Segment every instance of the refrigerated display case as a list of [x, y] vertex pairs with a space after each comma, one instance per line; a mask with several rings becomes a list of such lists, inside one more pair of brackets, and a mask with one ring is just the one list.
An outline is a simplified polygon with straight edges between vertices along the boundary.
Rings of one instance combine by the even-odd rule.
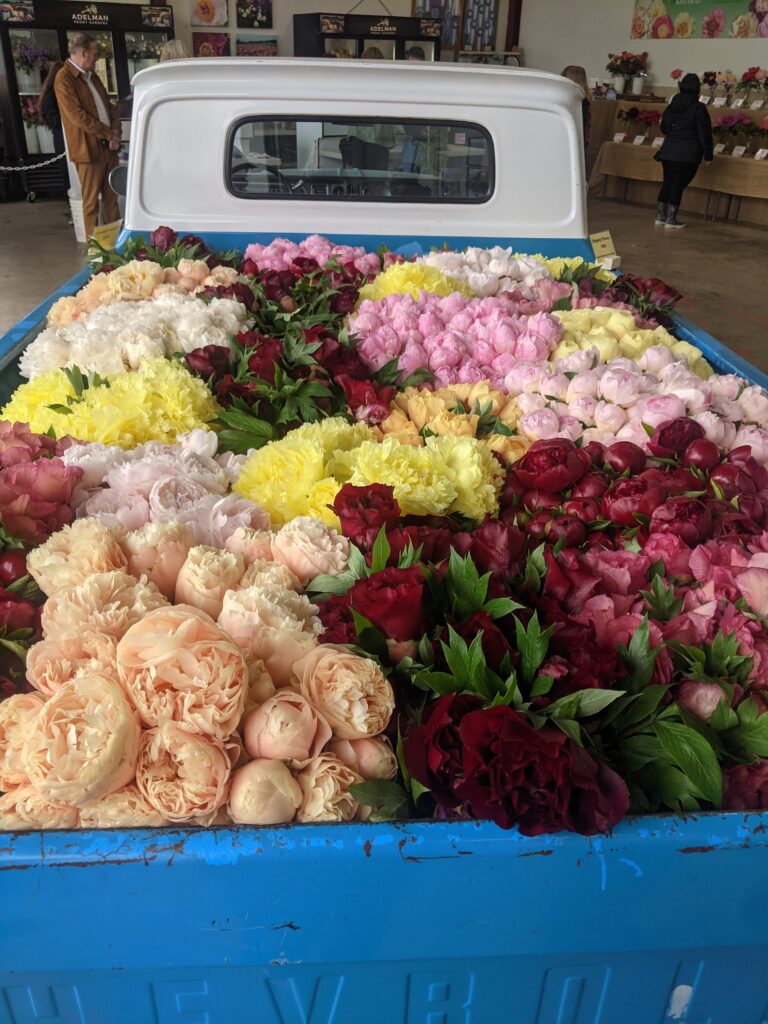
[[24, 189], [27, 193], [62, 189], [63, 176], [58, 163], [36, 170], [35, 166], [55, 153], [53, 135], [37, 117], [37, 99], [43, 82], [53, 62], [67, 57], [69, 40], [74, 32], [87, 32], [98, 38], [99, 50], [96, 71], [113, 101], [129, 94], [132, 76], [138, 71], [158, 61], [163, 44], [174, 36], [173, 13], [171, 6], [109, 3], [75, 3], [68, 0], [17, 0], [0, 4], [0, 118], [4, 126], [5, 148], [3, 163], [26, 167]]
[[294, 55], [301, 57], [319, 57], [326, 56], [360, 58], [366, 50], [375, 46], [381, 53], [383, 59], [407, 59], [409, 49], [420, 48], [426, 61], [439, 61], [442, 20], [437, 18], [403, 17], [312, 13], [294, 15]]

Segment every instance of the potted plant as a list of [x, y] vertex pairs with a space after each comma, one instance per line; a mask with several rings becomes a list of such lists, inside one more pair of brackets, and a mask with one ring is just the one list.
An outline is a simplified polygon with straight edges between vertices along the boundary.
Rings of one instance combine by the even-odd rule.
[[30, 155], [39, 153], [40, 149], [37, 131], [39, 120], [37, 111], [35, 98], [31, 96], [21, 96], [21, 109], [27, 150]]
[[609, 54], [609, 58], [606, 69], [611, 76], [611, 83], [617, 94], [621, 95], [626, 91], [629, 74], [626, 59], [629, 54], [625, 51], [620, 54]]

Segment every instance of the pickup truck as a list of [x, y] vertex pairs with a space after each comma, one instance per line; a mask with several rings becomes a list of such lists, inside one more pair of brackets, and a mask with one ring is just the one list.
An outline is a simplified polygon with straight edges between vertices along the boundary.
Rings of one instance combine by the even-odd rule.
[[[768, 937], [765, 869], [767, 812], [628, 817], [607, 836], [587, 838], [567, 833], [527, 838], [484, 821], [304, 826], [5, 833], [0, 838], [0, 1024], [498, 1024], [764, 1024], [768, 1018]], [[201, 236], [219, 250], [316, 233], [375, 250], [381, 243], [408, 255], [435, 247], [500, 244], [524, 252], [593, 258], [588, 238], [579, 91], [570, 82], [544, 73], [477, 66], [236, 59], [180, 62], [143, 71], [136, 78], [124, 232], [119, 243], [162, 225]], [[6, 394], [17, 380], [15, 363], [57, 297], [74, 293], [89, 276], [84, 269], [0, 340]], [[697, 345], [716, 369], [768, 385], [763, 375], [689, 322], [674, 317], [673, 332]]]

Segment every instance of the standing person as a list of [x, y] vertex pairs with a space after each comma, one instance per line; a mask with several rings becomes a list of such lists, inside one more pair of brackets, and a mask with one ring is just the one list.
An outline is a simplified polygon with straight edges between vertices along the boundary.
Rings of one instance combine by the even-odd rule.
[[[64, 66], [64, 61], [58, 60], [52, 64], [43, 82], [38, 99], [37, 109], [41, 121], [53, 132], [54, 154], [65, 154], [65, 145], [61, 118], [54, 88], [54, 82], [57, 74]], [[58, 165], [61, 170], [62, 186], [65, 192], [68, 188], [68, 176], [66, 160], [61, 160]]]
[[713, 144], [711, 120], [706, 106], [699, 102], [701, 83], [697, 74], [688, 73], [679, 82], [679, 92], [668, 105], [661, 120], [661, 131], [667, 137], [654, 158], [663, 165], [663, 183], [658, 195], [657, 210], [655, 224], [671, 228], [682, 228], [686, 226], [677, 220], [677, 213], [684, 190], [693, 179], [702, 160], [709, 164], [713, 158]]
[[93, 73], [97, 58], [98, 43], [94, 37], [84, 33], [77, 33], [71, 36], [69, 44], [69, 59], [56, 76], [54, 87], [70, 157], [76, 167], [81, 185], [86, 236], [90, 238], [96, 226], [99, 212], [99, 196], [102, 201], [102, 213], [105, 224], [117, 221], [120, 217], [117, 197], [108, 184], [108, 173], [117, 165], [121, 139], [121, 124], [116, 109], [112, 106], [101, 80]]
[[589, 148], [589, 140], [591, 124], [591, 108], [590, 93], [585, 70], [582, 66], [569, 65], [561, 73], [563, 77], [573, 82], [581, 88], [584, 95], [582, 102], [583, 135], [585, 154], [585, 158], [588, 154]]

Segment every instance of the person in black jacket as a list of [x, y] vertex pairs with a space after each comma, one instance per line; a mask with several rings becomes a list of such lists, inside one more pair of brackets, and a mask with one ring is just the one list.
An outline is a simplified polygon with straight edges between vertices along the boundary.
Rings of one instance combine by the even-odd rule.
[[713, 159], [713, 144], [711, 120], [706, 106], [699, 101], [701, 85], [698, 75], [689, 73], [684, 76], [679, 85], [679, 94], [674, 97], [665, 111], [661, 121], [661, 131], [667, 137], [655, 158], [661, 162], [663, 167], [663, 183], [658, 195], [656, 219], [655, 223], [670, 228], [681, 228], [685, 226], [677, 220], [677, 212], [684, 191], [694, 177], [703, 158], [708, 163]]
[[[37, 103], [38, 115], [43, 124], [52, 131], [54, 144], [54, 153], [59, 154], [65, 153], [65, 145], [61, 118], [57, 101], [53, 86], [57, 74], [64, 67], [65, 61], [58, 60], [51, 67], [43, 82]], [[58, 164], [62, 189], [67, 192], [69, 185], [68, 170], [66, 160], [60, 160]]]

